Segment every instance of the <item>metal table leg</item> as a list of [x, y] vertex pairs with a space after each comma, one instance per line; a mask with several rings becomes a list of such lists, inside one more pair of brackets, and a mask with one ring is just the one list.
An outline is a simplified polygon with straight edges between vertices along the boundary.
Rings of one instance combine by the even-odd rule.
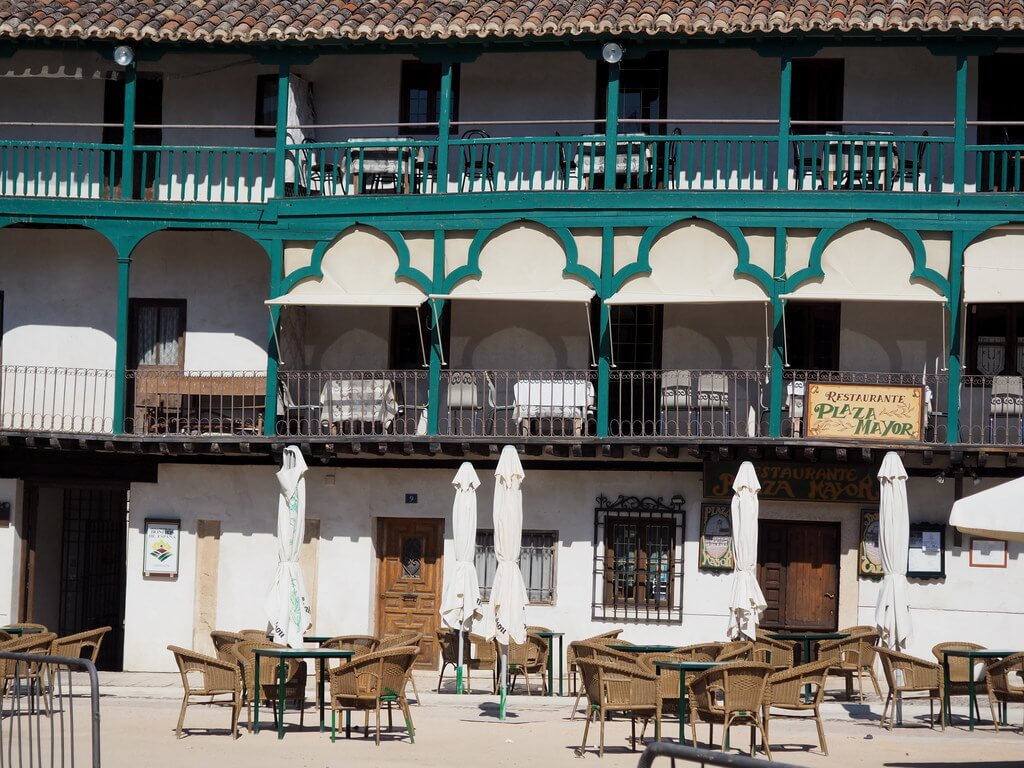
[[678, 701], [679, 737], [679, 744], [685, 744], [685, 727], [687, 720], [687, 715], [685, 681], [686, 671], [681, 669], [679, 672], [679, 697]]
[[554, 644], [554, 636], [548, 636], [548, 642], [547, 673], [547, 696], [553, 696], [553, 674], [554, 662], [553, 658]]
[[285, 688], [286, 672], [286, 661], [284, 657], [280, 657], [278, 675], [278, 700], [277, 704], [278, 714], [278, 738], [283, 740], [284, 732]]
[[559, 649], [559, 655], [558, 659], [559, 663], [559, 695], [561, 698], [564, 694], [563, 690], [564, 678], [564, 635], [560, 635], [558, 639]]
[[325, 660], [322, 656], [319, 660], [319, 677], [318, 689], [320, 708], [320, 731], [323, 732], [325, 727], [324, 685], [325, 669]]
[[260, 683], [260, 656], [257, 652], [254, 656], [255, 679], [254, 690], [249, 692], [250, 697], [253, 701], [254, 708], [253, 713], [254, 722], [253, 729], [256, 734], [260, 732], [259, 708], [261, 688]]
[[968, 704], [969, 712], [969, 731], [974, 731], [975, 717], [974, 715], [976, 703], [976, 693], [972, 659], [968, 656], [969, 667], [970, 671], [968, 683], [969, 700]]
[[943, 723], [947, 726], [951, 724], [951, 707], [949, 690], [950, 684], [950, 680], [949, 659], [947, 655], [943, 653], [943, 688], [942, 711]]

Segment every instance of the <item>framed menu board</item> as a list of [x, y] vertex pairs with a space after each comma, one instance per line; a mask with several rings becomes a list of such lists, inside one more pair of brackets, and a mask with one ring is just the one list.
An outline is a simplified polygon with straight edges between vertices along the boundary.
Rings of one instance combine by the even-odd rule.
[[945, 526], [940, 524], [914, 524], [910, 526], [908, 564], [907, 575], [912, 578], [929, 579], [944, 578]]
[[702, 504], [701, 517], [700, 547], [699, 566], [702, 570], [720, 571], [731, 571], [735, 568], [732, 547], [731, 510], [730, 504], [718, 502], [706, 502]]

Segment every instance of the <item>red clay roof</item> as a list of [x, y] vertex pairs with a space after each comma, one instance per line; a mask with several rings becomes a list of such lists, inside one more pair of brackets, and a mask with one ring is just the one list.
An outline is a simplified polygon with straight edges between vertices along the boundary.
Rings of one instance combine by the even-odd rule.
[[544, 36], [591, 36], [775, 34], [829, 32], [889, 31], [893, 32], [1008, 31], [1024, 29], [1024, 0], [695, 0], [105, 0], [0, 0], [0, 37], [223, 42], [517, 38]]

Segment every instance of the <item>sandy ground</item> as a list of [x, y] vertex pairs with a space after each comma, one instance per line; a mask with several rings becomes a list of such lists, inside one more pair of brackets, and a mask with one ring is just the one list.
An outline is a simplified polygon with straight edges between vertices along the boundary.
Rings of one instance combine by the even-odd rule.
[[[297, 712], [286, 713], [286, 738], [278, 741], [268, 713], [260, 712], [265, 726], [259, 734], [244, 733], [234, 742], [228, 734], [229, 712], [226, 708], [193, 707], [187, 712], [185, 737], [178, 741], [174, 735], [181, 689], [166, 677], [156, 686], [151, 678], [125, 676], [104, 687], [101, 703], [102, 756], [104, 768], [158, 768], [242, 766], [249, 768], [325, 768], [329, 766], [411, 766], [455, 768], [581, 765], [575, 751], [583, 737], [583, 720], [569, 721], [571, 698], [511, 697], [507, 722], [498, 722], [496, 697], [477, 694], [466, 696], [428, 693], [430, 678], [418, 678], [424, 701], [411, 708], [417, 731], [415, 744], [411, 744], [396, 710], [395, 730], [383, 734], [380, 748], [359, 733], [331, 744], [329, 732], [318, 732], [318, 713], [311, 703], [305, 713], [305, 728], [299, 729]], [[830, 701], [824, 706], [825, 726], [831, 757], [819, 753], [813, 723], [775, 722], [771, 729], [775, 760], [810, 766], [905, 766], [909, 768], [973, 765], [987, 768], [1024, 767], [1024, 734], [1019, 730], [1024, 713], [1019, 706], [1010, 709], [1010, 719], [1018, 730], [995, 732], [988, 722], [970, 734], [960, 719], [944, 733], [927, 727], [927, 705], [905, 706], [905, 726], [890, 733], [877, 727], [881, 704], [876, 700], [863, 704]], [[601, 766], [635, 766], [640, 755], [629, 750], [630, 721], [618, 719], [606, 724], [606, 753]], [[76, 732], [87, 727], [86, 701], [76, 702]], [[587, 762], [598, 763], [596, 729], [592, 728]], [[732, 738], [736, 747], [748, 744], [749, 730], [735, 727]], [[679, 731], [676, 720], [666, 720], [665, 735], [674, 738]], [[88, 741], [79, 739], [78, 756], [82, 758]], [[698, 738], [706, 738], [707, 726], [699, 726]], [[88, 766], [80, 758], [75, 765]], [[10, 729], [0, 737], [10, 738]]]

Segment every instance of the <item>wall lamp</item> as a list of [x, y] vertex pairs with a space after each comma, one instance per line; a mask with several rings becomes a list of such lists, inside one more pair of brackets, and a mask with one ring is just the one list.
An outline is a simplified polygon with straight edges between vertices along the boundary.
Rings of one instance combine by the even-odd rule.
[[133, 50], [130, 46], [124, 45], [120, 45], [115, 48], [113, 52], [113, 58], [116, 64], [122, 67], [128, 67], [135, 61], [135, 55]]
[[609, 64], [617, 64], [622, 60], [623, 54], [623, 48], [617, 43], [613, 42], [609, 42], [604, 44], [601, 50], [602, 59]]

